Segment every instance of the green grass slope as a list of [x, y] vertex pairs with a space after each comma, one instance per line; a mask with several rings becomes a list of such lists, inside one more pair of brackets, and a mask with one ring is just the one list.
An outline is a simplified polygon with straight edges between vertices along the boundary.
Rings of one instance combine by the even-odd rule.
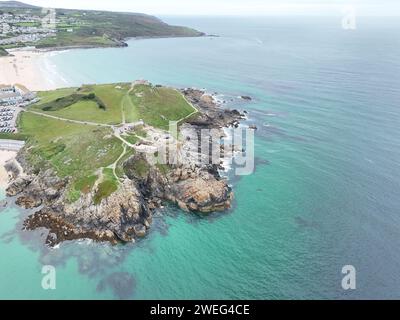
[[196, 111], [184, 98], [182, 94], [173, 88], [162, 87], [158, 87], [151, 85], [137, 85], [132, 88], [131, 84], [125, 83], [118, 84], [92, 85], [87, 85], [80, 88], [70, 88], [38, 93], [41, 101], [30, 108], [34, 111], [66, 119], [99, 123], [101, 124], [116, 125], [121, 124], [124, 116], [127, 123], [131, 123], [143, 120], [146, 124], [163, 129], [168, 129], [170, 121], [178, 121], [188, 116]]
[[127, 110], [127, 116], [130, 120], [134, 121], [138, 119], [143, 119], [146, 124], [163, 129], [169, 129], [169, 121], [178, 121], [187, 117], [196, 111], [186, 100], [181, 93], [173, 89], [164, 87], [157, 87], [146, 85], [138, 85], [131, 91], [129, 95], [133, 108]]
[[104, 127], [100, 128], [70, 123], [63, 121], [48, 118], [28, 112], [26, 112], [21, 115], [19, 126], [22, 134], [29, 137], [27, 141], [28, 147], [32, 148], [28, 151], [28, 161], [38, 170], [49, 165], [56, 172], [59, 177], [69, 177], [71, 181], [70, 189], [71, 201], [78, 199], [81, 192], [89, 192], [99, 169], [105, 168], [116, 162], [123, 151], [122, 142], [112, 135], [112, 130]]
[[[184, 99], [181, 93], [174, 89], [149, 85], [134, 85], [126, 83], [119, 84], [89, 85], [78, 88], [69, 88], [38, 93], [40, 101], [21, 114], [19, 122], [19, 139], [24, 138], [27, 142], [27, 159], [37, 172], [43, 168], [50, 167], [62, 178], [68, 177], [70, 181], [68, 199], [72, 202], [78, 200], [82, 193], [88, 193], [95, 190], [95, 202], [100, 203], [102, 199], [107, 197], [118, 189], [118, 179], [124, 176], [123, 167], [124, 161], [134, 154], [134, 150], [125, 145], [114, 133], [113, 126], [120, 126], [125, 118], [127, 123], [143, 119], [146, 124], [161, 129], [168, 129], [169, 121], [180, 121], [197, 111]], [[133, 135], [125, 137], [132, 145], [138, 141], [138, 136], [145, 137], [147, 132], [141, 128], [137, 128]], [[138, 171], [143, 172], [142, 165], [138, 163]], [[104, 108], [99, 108], [99, 101], [104, 104]]]

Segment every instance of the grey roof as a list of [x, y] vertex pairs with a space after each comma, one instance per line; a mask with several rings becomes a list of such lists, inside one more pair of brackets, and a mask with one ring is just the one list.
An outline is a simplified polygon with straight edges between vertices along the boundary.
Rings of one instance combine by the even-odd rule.
[[18, 93], [12, 92], [0, 92], [0, 100], [10, 98], [16, 97], [17, 98], [22, 96]]

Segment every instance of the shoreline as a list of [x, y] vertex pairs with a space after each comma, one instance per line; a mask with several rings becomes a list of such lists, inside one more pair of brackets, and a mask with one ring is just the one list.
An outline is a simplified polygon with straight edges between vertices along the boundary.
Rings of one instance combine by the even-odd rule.
[[11, 179], [9, 172], [7, 171], [5, 167], [7, 163], [11, 161], [16, 159], [17, 153], [16, 151], [10, 151], [0, 150], [0, 189], [3, 193], [5, 191], [9, 184]]
[[19, 83], [23, 85], [32, 91], [42, 91], [53, 90], [68, 86], [67, 81], [57, 74], [56, 68], [48, 65], [48, 57], [52, 52], [45, 52], [32, 48], [23, 48], [21, 49], [17, 49], [9, 50], [10, 56], [0, 57], [0, 84], [11, 85]]
[[[120, 45], [101, 46], [91, 45], [83, 45], [60, 47], [41, 48], [31, 47], [25, 47], [8, 49], [9, 55], [0, 58], [0, 84], [10, 85], [20, 83], [32, 91], [46, 91], [69, 87], [70, 85], [67, 80], [57, 73], [56, 67], [46, 65], [49, 56], [55, 53], [78, 49], [98, 49], [121, 48], [125, 48], [129, 46], [128, 42], [133, 41], [157, 39], [182, 38], [191, 38], [193, 37], [179, 36], [174, 37], [170, 36], [162, 36], [150, 37], [130, 37], [122, 40]], [[197, 37], [200, 38], [212, 37], [214, 36], [205, 34]], [[54, 77], [49, 77], [50, 74]]]

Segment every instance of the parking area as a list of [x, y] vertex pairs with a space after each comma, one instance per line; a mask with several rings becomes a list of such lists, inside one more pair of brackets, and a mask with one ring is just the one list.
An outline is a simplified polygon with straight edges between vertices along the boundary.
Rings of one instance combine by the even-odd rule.
[[21, 111], [22, 110], [18, 107], [12, 106], [2, 106], [4, 107], [0, 107], [0, 133], [16, 133], [17, 131], [16, 124], [18, 116]]

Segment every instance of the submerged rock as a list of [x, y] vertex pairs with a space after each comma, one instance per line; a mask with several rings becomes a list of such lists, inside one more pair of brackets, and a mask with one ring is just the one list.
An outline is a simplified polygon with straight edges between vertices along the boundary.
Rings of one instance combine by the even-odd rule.
[[97, 291], [102, 292], [108, 288], [112, 289], [115, 295], [117, 295], [119, 299], [127, 299], [131, 298], [134, 292], [136, 286], [136, 282], [134, 278], [129, 273], [121, 272], [117, 272], [119, 273], [114, 273], [108, 276], [99, 283], [97, 287]]
[[140, 238], [145, 237], [146, 235], [146, 228], [145, 226], [141, 224], [138, 224], [134, 226], [134, 231], [136, 236]]
[[242, 96], [240, 97], [244, 100], [252, 101], [252, 98], [249, 96]]
[[5, 208], [9, 205], [8, 204], [7, 200], [4, 200], [0, 201], [0, 210], [1, 208]]

